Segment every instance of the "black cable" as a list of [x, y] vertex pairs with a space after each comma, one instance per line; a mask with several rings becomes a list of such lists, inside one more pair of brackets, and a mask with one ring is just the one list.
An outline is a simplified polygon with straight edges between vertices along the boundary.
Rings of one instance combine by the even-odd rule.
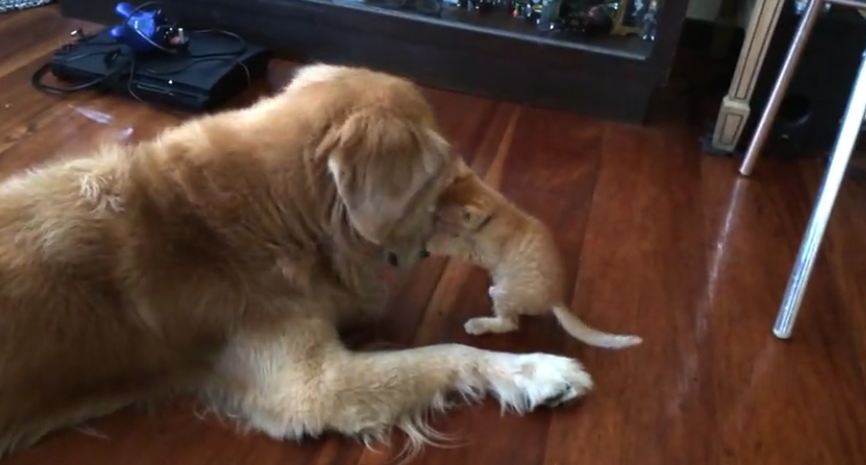
[[[53, 63], [49, 62], [41, 66], [31, 77], [31, 84], [38, 90], [55, 95], [63, 95], [91, 88], [96, 86], [114, 77], [122, 72], [125, 67], [119, 67], [113, 71], [106, 74], [95, 79], [63, 87], [52, 86], [43, 82], [44, 77], [51, 68]], [[113, 51], [99, 52], [93, 52], [79, 55], [76, 59], [86, 58], [85, 57], [103, 54], [107, 56], [110, 53], [118, 53], [118, 57], [123, 54], [117, 49]]]
[[[247, 41], [237, 34], [227, 31], [215, 29], [204, 29], [199, 30], [191, 31], [192, 34], [207, 33], [216, 33], [228, 36], [237, 40], [239, 45], [236, 49], [227, 51], [197, 54], [186, 54], [181, 56], [192, 59], [192, 61], [176, 68], [166, 69], [145, 68], [144, 70], [151, 74], [160, 75], [172, 74], [186, 70], [202, 62], [217, 61], [225, 61], [234, 58], [238, 64], [245, 68], [247, 67], [239, 60], [240, 56], [247, 50]], [[246, 71], [249, 76], [248, 68]]]
[[[102, 50], [79, 54], [77, 55], [65, 56], [63, 57], [65, 61], [72, 61], [96, 55], [109, 53], [115, 50], [120, 51], [118, 42], [104, 42], [95, 44], [91, 43], [87, 43], [87, 45], [108, 46], [112, 46], [116, 48], [113, 50]], [[68, 50], [70, 50], [72, 44], [67, 44], [69, 47], [65, 49], [61, 48], [61, 51], [57, 55], [68, 53]]]
[[135, 75], [136, 62], [134, 53], [131, 54], [130, 61], [130, 65], [128, 69], [128, 74], [126, 87], [128, 94], [140, 102], [144, 102], [132, 89], [133, 80]]
[[239, 55], [245, 52], [247, 48], [247, 42], [239, 35], [226, 30], [216, 29], [203, 29], [191, 31], [192, 34], [209, 33], [216, 33], [231, 37], [238, 41], [239, 46], [236, 50], [221, 52], [215, 52], [206, 54], [188, 55], [193, 58], [204, 58], [212, 56], [231, 55]]
[[106, 80], [109, 76], [102, 76], [96, 79], [75, 85], [64, 87], [58, 87], [45, 84], [42, 80], [47, 72], [51, 69], [51, 63], [46, 63], [35, 72], [31, 78], [31, 83], [36, 89], [49, 94], [56, 95], [65, 95], [74, 92], [91, 88], [100, 84]]

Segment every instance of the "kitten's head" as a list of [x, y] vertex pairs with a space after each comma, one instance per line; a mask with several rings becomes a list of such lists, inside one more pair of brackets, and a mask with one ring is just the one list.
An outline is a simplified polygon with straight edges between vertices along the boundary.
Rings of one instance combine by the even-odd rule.
[[492, 218], [495, 206], [495, 201], [487, 191], [481, 180], [470, 171], [461, 173], [453, 182], [440, 196], [437, 203], [436, 218], [437, 230], [455, 233], [477, 231]]

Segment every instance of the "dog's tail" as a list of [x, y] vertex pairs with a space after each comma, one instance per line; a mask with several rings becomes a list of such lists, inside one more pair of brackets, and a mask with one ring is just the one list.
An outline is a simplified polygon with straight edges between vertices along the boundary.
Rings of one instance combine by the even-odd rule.
[[607, 333], [588, 326], [584, 322], [571, 312], [569, 308], [561, 304], [553, 306], [553, 312], [560, 324], [568, 334], [581, 341], [592, 346], [613, 349], [625, 348], [639, 344], [643, 341], [639, 336], [631, 335], [620, 335]]

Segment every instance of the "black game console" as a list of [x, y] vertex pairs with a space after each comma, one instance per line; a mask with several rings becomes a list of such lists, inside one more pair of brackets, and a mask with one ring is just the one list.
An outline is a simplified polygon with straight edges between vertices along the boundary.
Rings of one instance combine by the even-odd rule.
[[126, 45], [112, 37], [108, 29], [98, 34], [86, 37], [65, 46], [56, 53], [47, 67], [57, 78], [70, 84], [68, 88], [52, 88], [41, 84], [41, 76], [34, 78], [34, 85], [56, 93], [93, 87], [106, 89], [134, 97], [140, 100], [194, 111], [209, 109], [224, 102], [247, 87], [251, 81], [264, 74], [271, 55], [268, 50], [248, 43], [236, 35], [217, 31], [191, 32], [188, 47], [173, 53], [158, 51], [136, 54]]

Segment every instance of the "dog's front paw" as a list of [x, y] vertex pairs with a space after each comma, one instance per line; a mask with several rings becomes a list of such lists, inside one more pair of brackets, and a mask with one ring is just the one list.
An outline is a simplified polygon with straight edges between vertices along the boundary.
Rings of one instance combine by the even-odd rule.
[[593, 387], [592, 379], [579, 362], [573, 359], [541, 353], [524, 355], [508, 354], [496, 354], [488, 376], [492, 393], [499, 399], [503, 406], [522, 412], [530, 411], [540, 406], [556, 406], [565, 404], [587, 393]]

